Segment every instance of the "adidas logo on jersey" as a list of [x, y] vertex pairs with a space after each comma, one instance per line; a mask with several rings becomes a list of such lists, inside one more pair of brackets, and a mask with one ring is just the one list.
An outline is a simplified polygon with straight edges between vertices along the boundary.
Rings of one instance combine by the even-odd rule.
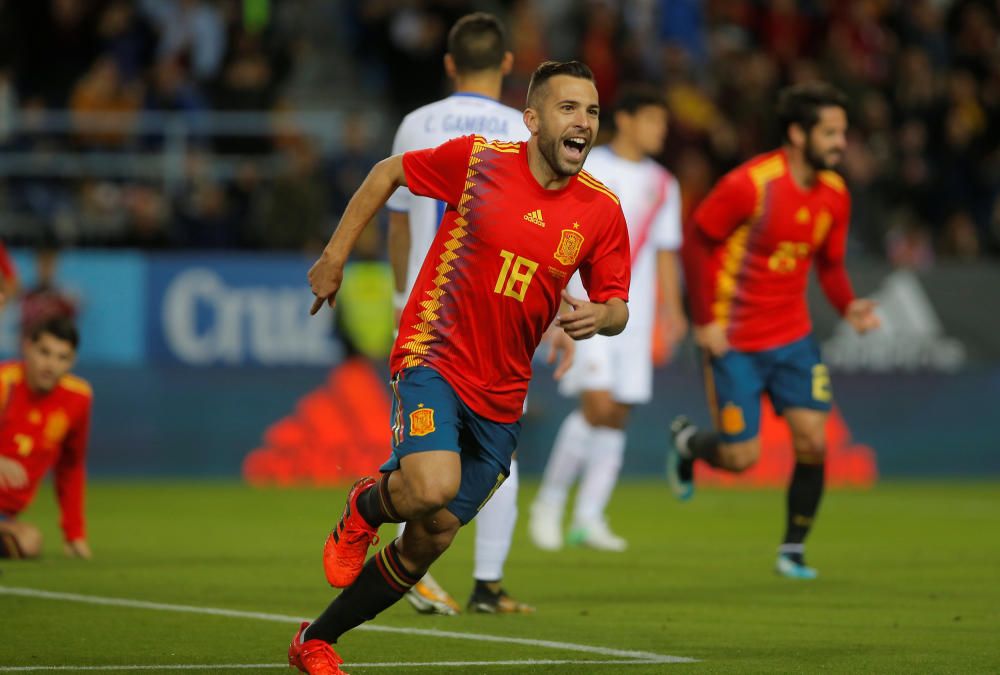
[[535, 224], [543, 228], [545, 227], [545, 223], [540, 208], [523, 216], [523, 219], [527, 221]]

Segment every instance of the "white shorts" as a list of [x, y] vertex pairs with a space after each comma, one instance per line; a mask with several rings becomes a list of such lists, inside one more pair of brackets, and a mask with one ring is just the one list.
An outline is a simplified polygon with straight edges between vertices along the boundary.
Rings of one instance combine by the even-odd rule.
[[609, 391], [616, 402], [627, 404], [640, 404], [649, 402], [652, 397], [652, 329], [648, 330], [627, 331], [620, 335], [611, 337], [596, 335], [590, 339], [577, 342], [573, 365], [560, 381], [559, 390], [565, 396], [574, 397], [585, 391]]

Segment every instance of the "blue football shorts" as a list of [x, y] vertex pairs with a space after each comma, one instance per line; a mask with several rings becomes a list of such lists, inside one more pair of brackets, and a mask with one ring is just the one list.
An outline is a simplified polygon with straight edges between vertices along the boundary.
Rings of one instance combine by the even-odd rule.
[[441, 375], [430, 367], [416, 366], [401, 371], [392, 379], [393, 399], [392, 406], [393, 448], [392, 455], [379, 470], [386, 472], [398, 469], [402, 458], [413, 453], [438, 450], [454, 451], [461, 455], [461, 483], [457, 496], [445, 507], [464, 524], [470, 522], [509, 475], [511, 459], [517, 445], [521, 427], [520, 421], [505, 423], [488, 420], [470, 409]]
[[832, 391], [828, 369], [822, 362], [819, 348], [811, 335], [789, 344], [769, 350], [754, 352], [731, 350], [720, 358], [708, 357], [705, 369], [705, 381], [709, 407], [715, 421], [715, 425], [724, 443], [748, 440], [757, 436], [759, 432], [761, 394], [767, 393], [778, 415], [788, 408], [802, 408], [829, 412], [832, 402]]

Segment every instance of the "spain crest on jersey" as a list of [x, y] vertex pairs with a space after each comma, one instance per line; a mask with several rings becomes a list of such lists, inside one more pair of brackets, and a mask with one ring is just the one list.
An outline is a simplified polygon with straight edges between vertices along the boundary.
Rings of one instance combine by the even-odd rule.
[[46, 422], [43, 433], [46, 442], [50, 445], [56, 445], [62, 442], [69, 429], [70, 423], [69, 419], [66, 413], [61, 409], [50, 414]]
[[581, 249], [585, 237], [577, 231], [572, 229], [564, 229], [561, 233], [561, 237], [557, 249], [554, 254], [555, 259], [564, 265], [569, 266], [575, 264]]
[[410, 436], [424, 436], [434, 432], [436, 430], [434, 420], [434, 410], [431, 408], [420, 408], [409, 414], [410, 422]]

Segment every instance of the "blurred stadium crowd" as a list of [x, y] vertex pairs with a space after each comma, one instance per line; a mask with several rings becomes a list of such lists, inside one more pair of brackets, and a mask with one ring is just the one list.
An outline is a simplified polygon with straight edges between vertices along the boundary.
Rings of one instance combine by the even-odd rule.
[[1000, 256], [1000, 0], [207, 0], [0, 0], [0, 234], [7, 243], [154, 247], [313, 248], [324, 242], [350, 195], [371, 165], [388, 152], [394, 126], [407, 111], [448, 93], [441, 66], [446, 30], [461, 14], [480, 9], [497, 12], [507, 22], [516, 65], [504, 92], [505, 103], [521, 108], [529, 74], [541, 60], [581, 58], [594, 70], [602, 100], [610, 103], [622, 83], [641, 79], [662, 84], [672, 113], [671, 137], [662, 159], [681, 182], [688, 213], [722, 172], [780, 141], [771, 115], [776, 92], [784, 84], [823, 77], [845, 90], [852, 101], [850, 146], [843, 168], [855, 200], [851, 242], [856, 250], [888, 258], [893, 264], [923, 269], [940, 259]]

